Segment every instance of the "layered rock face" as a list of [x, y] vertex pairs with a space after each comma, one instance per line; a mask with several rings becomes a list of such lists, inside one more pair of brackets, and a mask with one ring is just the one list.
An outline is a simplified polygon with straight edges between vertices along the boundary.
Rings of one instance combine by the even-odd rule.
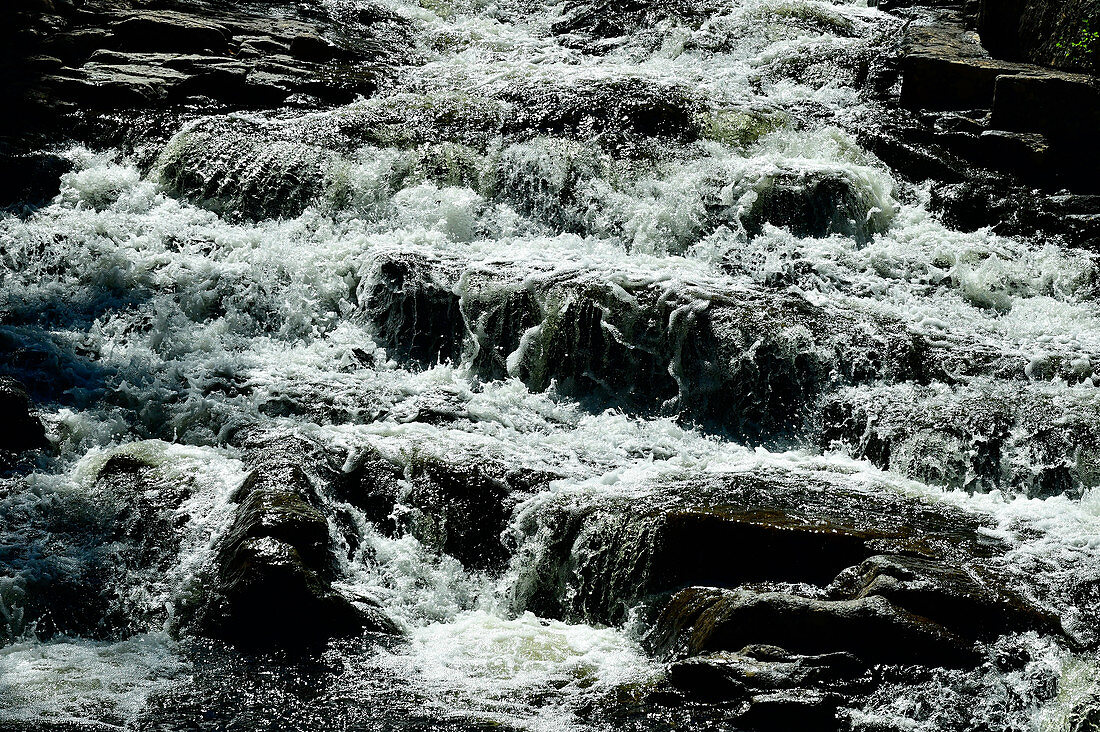
[[384, 65], [404, 52], [398, 39], [403, 21], [387, 11], [341, 6], [326, 17], [305, 16], [288, 7], [273, 19], [270, 3], [241, 3], [230, 9], [197, 0], [163, 3], [127, 3], [98, 0], [76, 4], [67, 0], [21, 0], [5, 9], [7, 42], [0, 64], [0, 72], [22, 118], [5, 120], [10, 132], [33, 132], [52, 125], [59, 113], [218, 105], [231, 108], [270, 107], [291, 100], [308, 105], [346, 102], [373, 91]]
[[[917, 179], [935, 177], [934, 203], [952, 225], [970, 229], [989, 225], [1007, 233], [1040, 229], [1058, 232], [1077, 245], [1091, 246], [1097, 236], [1096, 180], [1093, 172], [1100, 162], [1089, 136], [1100, 120], [1100, 95], [1093, 72], [1098, 35], [1091, 29], [1096, 4], [1022, 2], [880, 4], [883, 9], [910, 18], [897, 51], [897, 71], [901, 78], [900, 104], [916, 113], [903, 115], [867, 134], [878, 153]], [[1051, 192], [1068, 189], [1082, 195], [1071, 197], [1026, 192], [1028, 186]]]

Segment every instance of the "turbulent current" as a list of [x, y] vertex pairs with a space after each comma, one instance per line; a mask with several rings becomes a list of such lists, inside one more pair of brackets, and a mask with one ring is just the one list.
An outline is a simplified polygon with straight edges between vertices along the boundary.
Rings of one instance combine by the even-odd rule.
[[[954, 636], [974, 630], [974, 655], [941, 663], [890, 635], [859, 679], [836, 687], [836, 723], [851, 730], [1085, 730], [1098, 723], [1100, 608], [1100, 312], [1096, 256], [1051, 241], [952, 231], [929, 212], [929, 188], [904, 181], [855, 140], [880, 111], [863, 89], [903, 22], [858, 0], [704, 0], [617, 11], [610, 5], [519, 0], [392, 0], [391, 69], [376, 95], [335, 109], [183, 116], [123, 149], [58, 149], [73, 165], [52, 202], [0, 217], [0, 370], [27, 385], [52, 447], [8, 462], [0, 491], [0, 729], [188, 730], [649, 730], [742, 728], [751, 693], [695, 697], [654, 631], [668, 594], [691, 585], [786, 597], [791, 612], [809, 602], [872, 603], [843, 593], [855, 567], [880, 555], [947, 558], [967, 583], [1003, 587], [1051, 624], [985, 624], [995, 612], [966, 592], [941, 621]], [[276, 503], [283, 469], [312, 497], [294, 526], [321, 521], [325, 584], [313, 615], [285, 611], [278, 597], [255, 619], [291, 636], [328, 638], [302, 652], [237, 647], [250, 622], [218, 615], [219, 569], [259, 494]], [[324, 608], [351, 605], [376, 617], [365, 633], [340, 633]], [[805, 652], [838, 651], [826, 626]]]

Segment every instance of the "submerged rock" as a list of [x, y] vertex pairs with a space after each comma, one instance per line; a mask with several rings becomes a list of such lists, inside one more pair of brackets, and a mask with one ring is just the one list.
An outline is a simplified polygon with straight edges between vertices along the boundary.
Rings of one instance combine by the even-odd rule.
[[157, 164], [161, 180], [174, 194], [188, 198], [219, 213], [254, 219], [298, 216], [324, 192], [334, 158], [323, 149], [305, 142], [290, 139], [280, 127], [238, 118], [227, 118], [200, 123], [177, 134], [163, 150]]
[[[828, 398], [822, 411], [822, 444], [874, 462], [878, 466], [929, 483], [976, 492], [1001, 490], [1039, 497], [1058, 495], [1077, 496], [1100, 483], [1100, 438], [1093, 420], [1098, 398], [1091, 386], [1069, 387], [1039, 384], [1028, 386], [977, 379], [958, 387], [904, 385], [847, 388]], [[1088, 359], [1078, 359], [1079, 370]]]

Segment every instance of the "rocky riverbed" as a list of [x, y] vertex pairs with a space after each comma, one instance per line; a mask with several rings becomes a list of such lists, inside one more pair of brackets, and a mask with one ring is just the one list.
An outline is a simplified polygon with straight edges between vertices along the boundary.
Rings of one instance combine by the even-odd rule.
[[1089, 57], [1061, 57], [1023, 31], [1031, 21], [1081, 29], [1089, 3], [1056, 20], [1040, 3], [991, 4], [766, 0], [726, 2], [473, 0], [256, 2], [23, 0], [10, 6], [0, 67], [13, 109], [0, 132], [0, 717], [0, 730], [767, 730], [1083, 732], [1100, 723], [1100, 478], [1096, 202], [1085, 139], [1095, 109]]

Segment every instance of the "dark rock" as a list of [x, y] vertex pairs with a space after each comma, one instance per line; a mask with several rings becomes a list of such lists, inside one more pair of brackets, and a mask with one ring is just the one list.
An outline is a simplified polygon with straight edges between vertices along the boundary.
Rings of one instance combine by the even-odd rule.
[[804, 730], [816, 732], [826, 732], [842, 729], [841, 724], [837, 717], [837, 711], [841, 703], [841, 697], [809, 691], [794, 691], [759, 695], [752, 698], [749, 708], [738, 720], [739, 725], [743, 725], [750, 730], [772, 730], [785, 732], [791, 730]]
[[419, 513], [412, 521], [412, 532], [422, 542], [458, 559], [468, 568], [481, 569], [500, 566], [508, 554], [500, 538], [510, 513], [509, 486], [477, 464], [459, 464], [452, 461], [444, 462], [432, 459], [415, 460], [410, 468], [413, 488], [408, 498], [409, 504], [419, 509]]
[[666, 656], [688, 656], [739, 649], [750, 643], [775, 644], [799, 653], [818, 654], [841, 651], [851, 653], [868, 663], [913, 663], [935, 666], [971, 665], [977, 661], [977, 655], [969, 642], [928, 619], [910, 613], [877, 596], [845, 601], [818, 600], [784, 593], [694, 587], [681, 591], [666, 606], [651, 639], [657, 651]]
[[642, 78], [627, 77], [562, 83], [545, 80], [511, 85], [499, 96], [516, 107], [516, 115], [508, 121], [505, 131], [510, 134], [529, 136], [544, 134], [596, 142], [614, 150], [627, 151], [651, 138], [662, 138], [683, 142], [699, 137], [698, 115], [702, 105], [685, 86], [658, 84]]
[[335, 55], [337, 49], [330, 43], [317, 35], [309, 34], [302, 34], [294, 37], [289, 44], [288, 51], [294, 57], [312, 60], [328, 60]]
[[[824, 587], [842, 570], [880, 552], [914, 553], [947, 561], [979, 562], [992, 548], [975, 541], [979, 518], [914, 500], [863, 493], [823, 477], [759, 474], [716, 476], [706, 481], [687, 481], [660, 485], [658, 495], [582, 501], [563, 495], [560, 504], [551, 503], [525, 531], [547, 537], [538, 557], [532, 558], [529, 578], [517, 605], [546, 617], [611, 624], [622, 621], [630, 609], [661, 594], [692, 585], [735, 587], [754, 582], [808, 583]], [[768, 639], [749, 639], [732, 649]], [[737, 560], [752, 555], [753, 562]]]
[[37, 417], [33, 415], [33, 405], [25, 387], [18, 381], [9, 377], [0, 377], [0, 422], [4, 425], [0, 429], [0, 450], [15, 452], [42, 449], [49, 446], [44, 427]]
[[645, 413], [681, 414], [755, 440], [800, 429], [819, 391], [838, 374], [856, 381], [879, 378], [915, 378], [922, 358], [917, 342], [902, 328], [871, 324], [863, 317], [832, 311], [828, 317], [795, 293], [739, 288], [706, 296], [666, 291], [660, 284], [614, 285], [588, 271], [543, 272], [520, 263], [485, 268], [467, 265], [456, 258], [442, 260], [409, 254], [380, 256], [359, 285], [359, 299], [383, 342], [397, 354], [428, 365], [473, 351], [476, 365], [488, 375], [508, 374], [522, 379], [531, 389], [544, 390], [554, 381], [560, 393], [588, 400], [593, 407], [614, 405]]
[[1019, 152], [1001, 149], [996, 151], [1003, 159], [1021, 161], [1015, 166], [1025, 175], [1038, 169], [1046, 180], [1078, 190], [1100, 190], [1095, 174], [1100, 162], [1100, 154], [1093, 143], [1091, 131], [1100, 126], [1100, 86], [1094, 77], [1050, 71], [1034, 71], [1026, 74], [1004, 75], [997, 79], [991, 121], [995, 128], [1024, 134], [1016, 139], [1029, 140], [1041, 134], [1041, 157], [1036, 159], [1036, 144], [1028, 144]]
[[315, 482], [333, 474], [333, 466], [315, 463], [321, 473], [311, 476], [300, 462], [303, 457], [323, 455], [321, 447], [288, 436], [267, 442], [259, 436], [248, 447], [256, 466], [233, 497], [239, 504], [232, 526], [219, 542], [214, 577], [203, 605], [197, 613], [200, 632], [244, 646], [271, 647], [295, 647], [367, 631], [391, 633], [398, 630], [376, 605], [362, 598], [350, 598], [332, 589], [336, 567], [328, 521], [320, 508], [320, 491]]
[[112, 599], [101, 625], [113, 634], [129, 635], [164, 627], [170, 617], [162, 603], [147, 603], [147, 595], [170, 594], [176, 589], [165, 580], [178, 563], [184, 531], [190, 517], [182, 510], [186, 502], [194, 493], [195, 486], [166, 473], [136, 451], [112, 453], [97, 473], [93, 488], [97, 498], [103, 505], [103, 515], [110, 520], [111, 531], [108, 539], [111, 552], [104, 593]]
[[930, 109], [990, 109], [993, 104], [995, 84], [998, 76], [1025, 71], [1027, 67], [1016, 63], [995, 60], [983, 49], [977, 39], [962, 27], [948, 25], [933, 25], [911, 27], [902, 61], [902, 80], [901, 103], [909, 108]]
[[1017, 594], [1001, 586], [995, 579], [984, 577], [973, 570], [967, 571], [922, 557], [898, 556], [874, 556], [842, 574], [833, 585], [832, 596], [859, 599], [875, 596], [884, 597], [896, 606], [940, 624], [963, 637], [984, 640], [989, 640], [1006, 633], [1033, 630], [1049, 635], [1064, 636], [1060, 620], [1054, 615], [1041, 609]]
[[187, 52], [204, 50], [218, 52], [227, 51], [229, 33], [220, 25], [202, 20], [193, 15], [171, 11], [150, 11], [137, 12], [111, 26], [113, 39], [121, 49], [136, 51]]
[[1100, 727], [1100, 692], [1093, 690], [1075, 703], [1067, 716], [1067, 732], [1092, 732]]
[[393, 255], [377, 261], [360, 286], [359, 299], [378, 331], [379, 339], [398, 357], [413, 361], [425, 367], [459, 359], [466, 331], [456, 287], [458, 273], [450, 268], [446, 262], [433, 263], [414, 256]]
[[628, 0], [624, 2], [614, 2], [610, 0], [571, 0], [564, 4], [562, 17], [551, 25], [551, 32], [558, 36], [563, 44], [594, 52], [610, 50], [610, 46], [597, 41], [620, 38], [670, 19], [674, 19], [688, 24], [703, 22], [711, 8], [709, 3], [692, 0]]
[[758, 235], [766, 223], [788, 230], [797, 237], [824, 237], [837, 234], [853, 238], [859, 246], [867, 244], [874, 233], [885, 228], [872, 217], [873, 202], [862, 195], [849, 179], [840, 174], [823, 176], [792, 172], [769, 179], [759, 191], [755, 202], [742, 218], [746, 231], [752, 236]]
[[48, 153], [33, 153], [18, 155], [0, 155], [0, 209], [6, 209], [18, 212], [38, 207], [46, 203], [59, 193], [61, 177], [72, 170], [72, 162], [62, 157]]
[[670, 680], [673, 685], [687, 693], [710, 699], [736, 699], [759, 693], [828, 686], [841, 686], [862, 676], [867, 670], [867, 665], [851, 654], [842, 652], [808, 656], [792, 654], [778, 647], [762, 646], [749, 646], [736, 653], [720, 652], [691, 657], [670, 663], [668, 671]]

